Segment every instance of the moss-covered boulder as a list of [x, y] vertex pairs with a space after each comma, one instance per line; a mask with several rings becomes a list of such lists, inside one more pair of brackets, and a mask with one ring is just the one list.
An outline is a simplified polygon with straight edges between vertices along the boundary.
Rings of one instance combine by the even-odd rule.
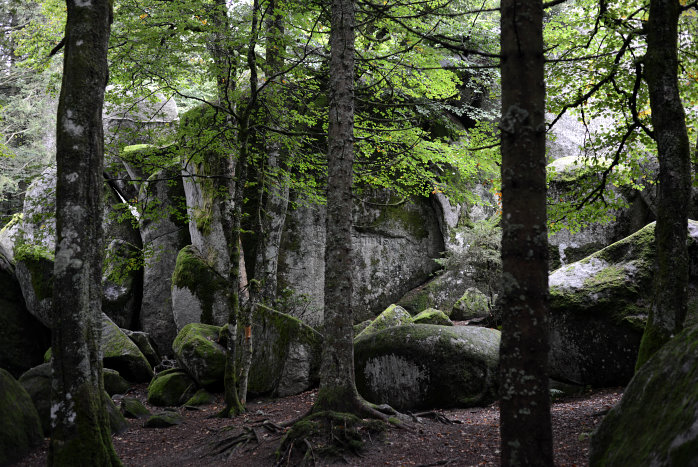
[[19, 384], [8, 371], [0, 368], [0, 414], [2, 414], [2, 423], [0, 423], [0, 465], [7, 465], [23, 456], [35, 446], [41, 443], [43, 439], [43, 434], [40, 419], [32, 400], [20, 383]]
[[388, 328], [410, 323], [413, 317], [402, 307], [398, 305], [392, 304], [373, 320], [362, 332], [355, 336], [355, 340], [381, 330]]
[[129, 382], [120, 375], [118, 371], [108, 368], [104, 368], [103, 372], [104, 386], [106, 392], [111, 396], [115, 394], [124, 394], [130, 387]]
[[449, 318], [443, 311], [430, 308], [421, 312], [415, 316], [411, 319], [412, 323], [417, 324], [429, 324], [447, 326], [453, 326], [453, 322]]
[[42, 362], [44, 353], [50, 344], [50, 330], [28, 312], [15, 272], [14, 266], [10, 259], [9, 253], [0, 245], [0, 301], [0, 367], [9, 371], [13, 376], [18, 377], [24, 372]]
[[158, 406], [177, 406], [181, 405], [191, 397], [196, 391], [196, 383], [185, 371], [178, 369], [174, 369], [164, 371], [155, 376], [148, 387], [148, 392], [147, 399], [149, 403]]
[[30, 396], [39, 416], [43, 431], [47, 435], [51, 432], [50, 417], [50, 399], [51, 377], [51, 363], [44, 363], [33, 368], [24, 373], [19, 379], [19, 382]]
[[194, 395], [185, 402], [184, 406], [198, 406], [212, 404], [215, 400], [215, 396], [204, 389], [199, 389]]
[[176, 264], [172, 278], [172, 304], [175, 323], [179, 332], [186, 325], [190, 323], [201, 323], [221, 326], [227, 322], [228, 315], [227, 294], [228, 283], [198, 251], [194, 246], [190, 245], [180, 250], [177, 257]]
[[697, 427], [698, 407], [698, 326], [691, 326], [663, 346], [637, 373], [627, 387], [620, 402], [607, 415], [591, 439], [590, 466], [620, 466], [641, 465], [664, 466], [698, 466], [698, 431]]
[[[550, 276], [550, 325], [551, 339], [550, 364], [551, 378], [582, 385], [590, 385], [598, 387], [627, 384], [634, 372], [640, 342], [652, 299], [653, 284], [654, 240], [654, 224], [650, 224], [637, 232], [605, 248], [582, 260], [554, 271]], [[689, 321], [695, 318], [698, 301], [696, 290], [698, 279], [693, 272], [690, 279], [689, 294]], [[689, 251], [693, 262], [698, 261], [698, 249], [694, 237], [698, 239], [698, 223], [690, 221]]]
[[269, 394], [281, 397], [299, 393], [309, 389], [319, 382], [319, 372], [322, 344], [322, 335], [296, 318], [259, 305], [253, 318], [253, 356], [249, 379], [249, 392], [255, 394]]
[[490, 301], [487, 296], [475, 287], [472, 287], [465, 290], [463, 294], [456, 302], [453, 306], [450, 316], [452, 320], [462, 321], [487, 317], [490, 313]]
[[134, 382], [147, 382], [151, 380], [153, 376], [153, 371], [151, 365], [140, 350], [113, 321], [104, 314], [102, 316], [102, 340], [103, 362], [105, 367], [113, 369], [117, 371], [128, 380]]
[[130, 397], [123, 397], [120, 402], [121, 410], [125, 418], [148, 418], [151, 414], [150, 412], [138, 399]]
[[162, 362], [161, 361], [160, 357], [154, 347], [153, 343], [148, 334], [142, 331], [133, 331], [125, 329], [122, 329], [125, 335], [131, 339], [141, 351], [153, 368]]
[[226, 354], [225, 348], [218, 343], [220, 327], [216, 326], [198, 323], [190, 323], [180, 331], [172, 345], [172, 349], [178, 362], [187, 373], [201, 386], [209, 388], [222, 388]]
[[496, 400], [498, 388], [497, 371], [499, 355], [500, 331], [477, 327], [458, 327], [416, 324], [411, 325], [392, 327], [366, 335], [355, 341], [355, 365], [357, 389], [364, 398], [375, 403], [386, 403], [398, 409], [466, 407], [486, 405]]

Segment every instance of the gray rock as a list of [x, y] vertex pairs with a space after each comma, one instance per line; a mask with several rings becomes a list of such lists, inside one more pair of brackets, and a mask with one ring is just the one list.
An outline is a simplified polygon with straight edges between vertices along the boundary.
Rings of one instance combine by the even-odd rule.
[[50, 330], [52, 324], [53, 307], [52, 303], [53, 287], [53, 256], [43, 248], [26, 244], [16, 252], [16, 275], [29, 313]]
[[42, 245], [46, 251], [54, 252], [55, 248], [56, 227], [55, 222], [55, 189], [57, 177], [56, 166], [48, 166], [31, 184], [27, 190], [24, 201], [22, 225], [20, 231], [21, 242], [30, 245]]
[[50, 404], [51, 376], [52, 372], [50, 363], [44, 363], [33, 368], [24, 373], [19, 379], [19, 382], [29, 395], [38, 413], [43, 431], [46, 435], [50, 434], [51, 429], [50, 416]]
[[[552, 378], [576, 384], [601, 387], [626, 384], [633, 375], [640, 342], [652, 298], [652, 281], [654, 257], [654, 224], [650, 224], [634, 234], [582, 260], [554, 271], [549, 277], [550, 293], [550, 331], [551, 335], [550, 374]], [[693, 263], [698, 263], [698, 222], [689, 221], [689, 249]], [[689, 291], [689, 311], [698, 309], [698, 270], [692, 268]], [[695, 311], [688, 318], [695, 319]]]
[[43, 435], [39, 416], [30, 397], [24, 389], [9, 372], [0, 368], [0, 411], [3, 421], [0, 425], [0, 465], [8, 465], [13, 461], [17, 460], [43, 441]]
[[112, 396], [116, 394], [124, 394], [130, 387], [128, 381], [121, 376], [118, 371], [107, 368], [103, 369], [104, 388], [108, 395]]
[[0, 245], [0, 298], [0, 367], [9, 371], [13, 376], [18, 377], [24, 372], [42, 362], [44, 353], [50, 344], [50, 333], [47, 327], [42, 324], [28, 312], [13, 266], [5, 249]]
[[124, 377], [128, 380], [134, 382], [149, 382], [153, 376], [153, 371], [151, 366], [143, 354], [133, 341], [104, 314], [102, 316], [102, 349], [104, 366], [118, 371]]
[[140, 329], [148, 333], [153, 341], [159, 354], [164, 356], [170, 353], [172, 343], [177, 333], [172, 310], [171, 291], [171, 280], [175, 267], [178, 252], [190, 242], [187, 224], [178, 209], [183, 205], [184, 196], [180, 172], [174, 169], [164, 169], [152, 176], [149, 182], [141, 188], [140, 198], [141, 202], [153, 205], [150, 216], [143, 216], [140, 221], [144, 248], [152, 253], [145, 258], [143, 294], [140, 317]]
[[140, 331], [132, 331], [125, 329], [121, 329], [136, 345], [146, 358], [149, 364], [154, 368], [161, 363], [161, 360], [154, 348], [152, 342], [147, 333]]
[[9, 261], [13, 261], [14, 257], [14, 245], [19, 237], [23, 214], [20, 212], [14, 215], [11, 220], [0, 229], [0, 246], [5, 250], [6, 256]]
[[448, 270], [442, 272], [421, 286], [410, 291], [401, 298], [397, 303], [414, 315], [428, 308], [433, 308], [445, 310], [451, 310], [457, 302], [464, 294], [467, 290], [476, 286], [476, 282], [473, 276], [473, 271], [463, 270]]
[[376, 403], [386, 403], [399, 410], [422, 408], [438, 408], [484, 406], [496, 400], [498, 388], [497, 369], [499, 357], [500, 332], [492, 329], [473, 327], [454, 327], [419, 324], [391, 327], [355, 340], [356, 383], [361, 395], [369, 401]]
[[590, 466], [609, 465], [695, 466], [698, 462], [698, 426], [696, 422], [698, 413], [698, 327], [694, 326], [685, 330], [663, 346], [636, 374], [626, 388], [620, 402], [605, 417], [591, 439]]
[[421, 312], [412, 318], [411, 322], [415, 324], [429, 324], [447, 326], [453, 326], [453, 323], [446, 314], [442, 311], [430, 308]]
[[105, 265], [102, 281], [103, 290], [102, 311], [114, 321], [119, 327], [128, 329], [134, 327], [137, 322], [137, 317], [140, 310], [139, 306], [142, 293], [142, 269], [130, 269], [133, 262], [139, 264], [139, 258], [142, 253], [134, 244], [121, 239], [113, 239], [108, 245], [106, 250]]
[[253, 327], [252, 331], [253, 345], [252, 365], [250, 371], [248, 392], [255, 394], [269, 394], [279, 397], [296, 394], [309, 389], [319, 382], [319, 371], [322, 347], [322, 335], [296, 318], [259, 305], [253, 319]]
[[227, 322], [229, 311], [227, 300], [228, 281], [210, 264], [203, 258], [194, 246], [190, 245], [182, 249], [178, 254], [175, 268], [172, 278], [172, 305], [174, 319], [178, 332], [186, 325], [190, 323], [201, 323], [222, 326]]
[[125, 418], [148, 418], [151, 414], [149, 410], [137, 399], [130, 397], [123, 397], [120, 403], [122, 412]]
[[[424, 282], [439, 267], [432, 259], [438, 258], [445, 247], [435, 208], [427, 199], [404, 200], [391, 198], [387, 193], [372, 193], [357, 201], [354, 210], [353, 257], [354, 285], [353, 308], [356, 321], [373, 317], [390, 304], [395, 302], [408, 291]], [[299, 307], [279, 308], [313, 326], [320, 325], [322, 318], [324, 272], [325, 210], [316, 206], [300, 206], [296, 209], [288, 211], [285, 231], [282, 236], [282, 249], [279, 262], [279, 284], [289, 288], [299, 296], [307, 296], [311, 300]]]

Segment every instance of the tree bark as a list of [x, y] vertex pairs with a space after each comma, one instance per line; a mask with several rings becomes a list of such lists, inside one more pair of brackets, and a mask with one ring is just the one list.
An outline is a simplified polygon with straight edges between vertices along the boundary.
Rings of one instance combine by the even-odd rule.
[[102, 108], [105, 88], [108, 77], [107, 52], [112, 12], [109, 0], [94, 0], [90, 2], [68, 0], [65, 41], [64, 71], [59, 101], [57, 131], [57, 177], [56, 197], [57, 241], [54, 272], [53, 362], [52, 397], [52, 437], [49, 449], [49, 465], [121, 465], [112, 445], [108, 418], [104, 404], [101, 354], [100, 350], [102, 322], [101, 304], [102, 292], [101, 288], [103, 243], [102, 221], [103, 147]]
[[324, 301], [324, 335], [319, 392], [312, 411], [331, 410], [345, 412], [356, 412], [357, 403], [360, 399], [355, 385], [353, 351], [353, 319], [351, 299], [353, 286], [352, 273], [352, 196], [354, 145], [354, 41], [355, 13], [353, 0], [332, 0], [330, 44], [328, 163]]
[[502, 160], [502, 256], [503, 274], [502, 295], [503, 325], [500, 352], [500, 381], [501, 459], [502, 465], [553, 465], [549, 386], [547, 371], [549, 339], [547, 305], [548, 283], [548, 259], [546, 206], [545, 107], [544, 64], [542, 29], [543, 8], [541, 1], [503, 0], [501, 4], [501, 52], [502, 98], [501, 144]]
[[689, 270], [689, 260], [687, 246], [687, 220], [691, 186], [690, 153], [690, 144], [685, 123], [685, 114], [679, 93], [678, 76], [678, 20], [682, 10], [679, 0], [651, 0], [645, 61], [645, 77], [648, 84], [654, 136], [656, 141], [659, 163], [659, 177], [657, 207], [657, 219], [655, 231], [656, 257], [655, 263], [654, 298], [640, 347], [636, 368], [641, 367], [661, 346], [682, 329], [687, 311], [687, 293]]

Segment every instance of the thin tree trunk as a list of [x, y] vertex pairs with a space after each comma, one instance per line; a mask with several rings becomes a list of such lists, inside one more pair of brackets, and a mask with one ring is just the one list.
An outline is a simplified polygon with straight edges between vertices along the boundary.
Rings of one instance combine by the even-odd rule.
[[324, 336], [319, 391], [313, 411], [331, 410], [345, 412], [356, 412], [359, 398], [355, 383], [353, 353], [353, 317], [351, 300], [353, 287], [352, 270], [352, 193], [354, 150], [354, 41], [355, 13], [353, 0], [332, 0], [330, 44], [328, 163], [324, 303]]
[[691, 176], [690, 165], [690, 146], [685, 123], [685, 114], [679, 93], [677, 44], [678, 36], [678, 20], [682, 10], [679, 0], [651, 0], [645, 61], [645, 75], [649, 90], [653, 129], [656, 142], [660, 167], [657, 206], [657, 219], [655, 231], [656, 253], [654, 298], [641, 344], [636, 368], [642, 366], [661, 346], [682, 329], [687, 311], [687, 292], [689, 268], [687, 245], [687, 216], [690, 199]]
[[502, 112], [501, 130], [502, 174], [502, 253], [503, 274], [502, 295], [503, 325], [500, 352], [500, 381], [501, 459], [502, 465], [553, 465], [552, 442], [547, 366], [549, 348], [547, 302], [548, 286], [546, 196], [545, 122], [544, 117], [545, 94], [542, 26], [543, 10], [541, 1], [519, 0], [503, 0], [501, 4], [501, 32]]
[[100, 346], [102, 322], [101, 304], [102, 292], [101, 287], [103, 244], [102, 218], [103, 168], [103, 149], [102, 106], [108, 74], [106, 55], [111, 23], [111, 3], [107, 0], [94, 0], [87, 2], [68, 0], [64, 68], [58, 112], [57, 137], [57, 180], [56, 197], [57, 241], [54, 272], [53, 319], [52, 435], [49, 451], [49, 465], [97, 465], [104, 466], [121, 465], [112, 445], [108, 418], [105, 407]]

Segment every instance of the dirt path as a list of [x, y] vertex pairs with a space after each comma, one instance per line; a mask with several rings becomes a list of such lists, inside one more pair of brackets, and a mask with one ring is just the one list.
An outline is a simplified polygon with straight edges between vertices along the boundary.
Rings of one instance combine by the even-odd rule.
[[[221, 406], [220, 398], [213, 404], [197, 410], [177, 409], [185, 418], [185, 422], [175, 427], [163, 429], [145, 429], [140, 420], [129, 420], [130, 428], [125, 432], [114, 437], [114, 446], [126, 466], [271, 466], [275, 464], [275, 455], [281, 436], [261, 428], [255, 429], [260, 442], [253, 442], [226, 457], [209, 455], [213, 444], [248, 426], [256, 425], [267, 419], [277, 423], [293, 419], [304, 413], [312, 404], [316, 392], [310, 391], [299, 395], [273, 400], [268, 399], [252, 400], [249, 405], [249, 413], [231, 420], [210, 418]], [[455, 409], [438, 412], [456, 423], [446, 424], [425, 417], [412, 431], [393, 428], [369, 441], [361, 457], [351, 457], [335, 465], [390, 466], [441, 466], [499, 465], [499, 421], [497, 404], [485, 408]], [[555, 442], [555, 463], [560, 466], [587, 466], [589, 435], [607, 412], [620, 398], [622, 388], [592, 391], [580, 397], [563, 399], [553, 404], [552, 417]], [[47, 441], [17, 465], [25, 467], [45, 466]], [[145, 401], [145, 388], [141, 385], [128, 395]], [[154, 413], [161, 409], [148, 406]], [[318, 465], [333, 465], [319, 461]]]

